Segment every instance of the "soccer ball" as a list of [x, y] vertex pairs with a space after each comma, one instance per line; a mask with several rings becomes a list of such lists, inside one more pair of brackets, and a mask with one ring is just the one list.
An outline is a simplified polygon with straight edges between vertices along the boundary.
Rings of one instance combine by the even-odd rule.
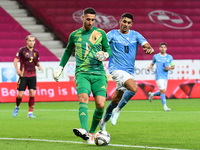
[[109, 144], [111, 139], [111, 138], [110, 134], [106, 131], [102, 131], [100, 130], [97, 132], [96, 133], [94, 137], [95, 143], [97, 146], [105, 146]]

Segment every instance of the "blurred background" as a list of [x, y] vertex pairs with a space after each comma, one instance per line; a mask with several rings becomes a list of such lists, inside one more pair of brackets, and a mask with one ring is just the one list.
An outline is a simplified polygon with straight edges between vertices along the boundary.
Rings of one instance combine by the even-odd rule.
[[[81, 27], [82, 23], [81, 17], [84, 9], [88, 7], [93, 7], [97, 13], [95, 26], [102, 29], [107, 32], [113, 29], [119, 29], [119, 21], [122, 14], [126, 12], [131, 13], [134, 17], [133, 26], [130, 28], [137, 31], [143, 35], [154, 49], [155, 53], [159, 53], [159, 44], [163, 42], [167, 43], [168, 47], [167, 53], [173, 56], [175, 64], [175, 69], [169, 72], [169, 79], [167, 92], [166, 94], [167, 98], [200, 98], [198, 92], [200, 89], [199, 79], [200, 75], [200, 41], [200, 0], [150, 0], [103, 0], [99, 1], [83, 0], [76, 1], [72, 0], [0, 0], [0, 78], [1, 91], [0, 96], [0, 102], [14, 102], [17, 93], [16, 86], [18, 78], [13, 63], [16, 54], [20, 47], [25, 46], [25, 37], [30, 34], [34, 35], [37, 39], [35, 49], [39, 50], [41, 64], [44, 71], [37, 71], [37, 76], [38, 84], [36, 92], [36, 101], [72, 101], [77, 99], [74, 81], [75, 60], [74, 53], [71, 57], [61, 77], [59, 83], [54, 82], [52, 75], [59, 65], [59, 61], [62, 56], [68, 41], [68, 38], [71, 32]], [[150, 65], [153, 55], [146, 55], [139, 45], [136, 61], [135, 72], [136, 80], [139, 86], [139, 90], [134, 99], [148, 99], [148, 92], [157, 90], [157, 86], [154, 80], [154, 76], [155, 68], [148, 73], [146, 69]], [[112, 97], [115, 87], [115, 83], [111, 81], [108, 69], [108, 61], [104, 61], [104, 65], [108, 79], [108, 100]]]

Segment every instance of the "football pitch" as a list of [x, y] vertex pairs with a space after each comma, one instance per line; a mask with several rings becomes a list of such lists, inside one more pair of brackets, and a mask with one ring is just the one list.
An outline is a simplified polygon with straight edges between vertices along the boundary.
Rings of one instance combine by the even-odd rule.
[[[173, 110], [169, 112], [164, 112], [162, 105], [160, 100], [155, 100], [151, 103], [147, 100], [136, 100], [130, 101], [123, 109], [120, 115], [116, 126], [111, 125], [110, 120], [107, 124], [107, 130], [111, 136], [111, 143], [107, 146], [88, 145], [80, 138], [75, 136], [73, 132], [73, 128], [80, 128], [80, 125], [78, 115], [78, 102], [39, 102], [35, 103], [34, 115], [38, 118], [27, 118], [28, 104], [26, 103], [21, 103], [20, 109], [17, 117], [15, 119], [12, 115], [15, 105], [14, 103], [0, 103], [0, 150], [65, 150], [67, 149], [72, 150], [81, 150], [85, 149], [90, 150], [119, 150], [126, 150], [133, 149], [137, 150], [148, 149], [172, 150], [195, 149], [200, 149], [200, 99], [171, 99], [167, 101], [168, 107]], [[89, 122], [89, 128], [90, 126], [92, 117], [95, 106], [94, 102], [90, 101], [88, 106]], [[111, 101], [106, 101], [106, 108], [108, 104]], [[98, 131], [99, 127], [95, 130]]]

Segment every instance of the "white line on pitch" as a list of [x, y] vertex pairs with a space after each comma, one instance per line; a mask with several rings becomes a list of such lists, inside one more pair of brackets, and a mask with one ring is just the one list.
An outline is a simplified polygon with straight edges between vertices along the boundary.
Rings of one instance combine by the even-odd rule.
[[[11, 140], [26, 141], [34, 141], [45, 142], [60, 143], [66, 143], [81, 144], [86, 144], [88, 143], [73, 141], [69, 141], [55, 140], [39, 139], [34, 139], [18, 138], [0, 138], [2, 140]], [[128, 145], [113, 144], [109, 144], [109, 146], [120, 147], [127, 147], [138, 148], [142, 148], [155, 149], [170, 150], [187, 150], [189, 149], [184, 149], [170, 148], [156, 147], [144, 146]]]
[[[52, 111], [62, 111], [60, 112], [67, 111], [78, 111], [78, 109], [35, 109], [35, 111], [45, 111], [43, 112], [47, 111], [45, 112]], [[156, 113], [165, 112], [163, 111], [121, 111], [124, 112], [128, 112], [129, 113], [134, 112], [149, 113]], [[172, 111], [169, 113], [200, 113], [200, 111]], [[8, 112], [13, 111], [13, 109], [11, 110], [0, 110], [0, 112]], [[20, 109], [20, 111], [27, 111], [27, 109]], [[93, 110], [87, 110], [90, 111], [95, 111]]]

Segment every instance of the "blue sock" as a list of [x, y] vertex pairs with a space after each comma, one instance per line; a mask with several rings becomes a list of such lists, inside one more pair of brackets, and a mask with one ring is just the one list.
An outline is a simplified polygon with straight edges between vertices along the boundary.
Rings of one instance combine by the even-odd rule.
[[110, 118], [112, 114], [112, 110], [118, 105], [113, 103], [112, 104], [112, 100], [107, 107], [103, 120], [105, 121], [103, 122], [107, 122]]
[[166, 98], [165, 94], [160, 94], [162, 103], [164, 105], [166, 105]]
[[120, 101], [118, 105], [118, 106], [121, 110], [128, 102], [136, 93], [134, 93], [128, 90], [126, 90], [123, 95], [121, 100]]
[[154, 96], [160, 96], [160, 91], [155, 91], [157, 92], [153, 93]]

